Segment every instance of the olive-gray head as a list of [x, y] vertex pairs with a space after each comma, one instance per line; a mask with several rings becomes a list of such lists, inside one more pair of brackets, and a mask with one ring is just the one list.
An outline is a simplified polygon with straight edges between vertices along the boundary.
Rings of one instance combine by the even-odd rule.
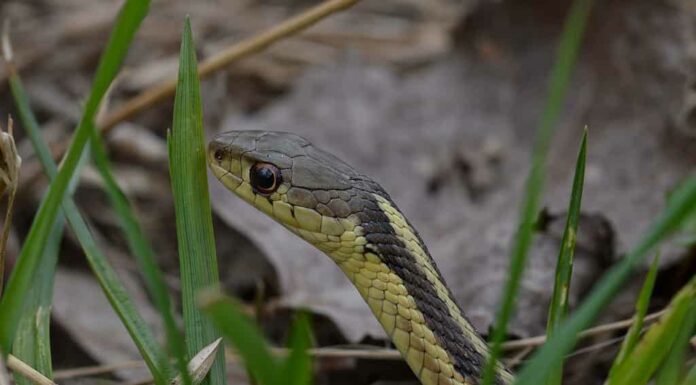
[[360, 221], [355, 214], [374, 204], [374, 193], [383, 193], [382, 189], [370, 179], [358, 173], [345, 163], [334, 156], [316, 148], [303, 138], [291, 133], [259, 131], [233, 131], [218, 135], [210, 143], [208, 149], [208, 162], [213, 173], [226, 187], [245, 200], [317, 246], [328, 235], [340, 237], [346, 230], [352, 230]]

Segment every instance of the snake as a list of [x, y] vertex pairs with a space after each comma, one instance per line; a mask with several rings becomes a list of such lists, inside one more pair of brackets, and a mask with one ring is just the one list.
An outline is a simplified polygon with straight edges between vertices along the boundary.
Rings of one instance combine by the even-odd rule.
[[[384, 189], [371, 178], [357, 171], [337, 157], [314, 146], [307, 140], [293, 133], [266, 131], [229, 131], [217, 135], [209, 142], [207, 150], [208, 165], [214, 175], [227, 189], [330, 257], [354, 285], [405, 361], [423, 385], [478, 385], [489, 355], [487, 344], [464, 315], [421, 237]], [[513, 377], [509, 370], [497, 361], [494, 384], [499, 385], [512, 384]]]

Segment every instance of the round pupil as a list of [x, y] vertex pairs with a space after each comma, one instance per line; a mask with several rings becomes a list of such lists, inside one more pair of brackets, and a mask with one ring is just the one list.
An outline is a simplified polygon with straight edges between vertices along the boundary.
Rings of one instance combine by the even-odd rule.
[[260, 167], [255, 170], [254, 176], [255, 174], [254, 183], [258, 189], [267, 190], [273, 188], [275, 183], [275, 176], [273, 171], [268, 167]]

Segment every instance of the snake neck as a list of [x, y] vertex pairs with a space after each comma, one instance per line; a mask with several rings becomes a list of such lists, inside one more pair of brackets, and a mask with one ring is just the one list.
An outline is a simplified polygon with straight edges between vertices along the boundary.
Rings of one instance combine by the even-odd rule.
[[[418, 234], [386, 195], [372, 194], [377, 207], [363, 210], [351, 218], [356, 227], [341, 236], [342, 248], [326, 247], [327, 243], [314, 243], [334, 260], [353, 283], [408, 364], [424, 385], [478, 385], [488, 354], [487, 345], [463, 314], [452, 295], [422, 240]], [[500, 365], [496, 383], [501, 385], [511, 383], [512, 375]]]

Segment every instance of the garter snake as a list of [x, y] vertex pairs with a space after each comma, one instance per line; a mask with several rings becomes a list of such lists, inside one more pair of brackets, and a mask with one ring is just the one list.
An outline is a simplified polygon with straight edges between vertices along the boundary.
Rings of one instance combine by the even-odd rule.
[[[213, 174], [231, 191], [328, 255], [353, 283], [410, 367], [424, 385], [478, 385], [487, 356], [487, 345], [466, 319], [447, 286], [421, 238], [380, 185], [334, 156], [315, 147], [305, 139], [290, 133], [259, 131], [234, 131], [221, 134], [209, 142], [208, 161]], [[500, 364], [496, 376], [496, 385], [511, 384], [513, 376]]]

